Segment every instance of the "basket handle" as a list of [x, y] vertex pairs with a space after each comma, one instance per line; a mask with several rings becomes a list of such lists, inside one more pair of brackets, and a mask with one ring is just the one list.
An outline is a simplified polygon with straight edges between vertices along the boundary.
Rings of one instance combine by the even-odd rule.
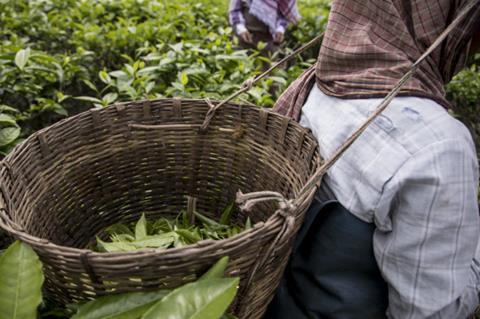
[[333, 155], [333, 156], [317, 169], [316, 171], [302, 188], [297, 196], [297, 200], [301, 200], [311, 189], [316, 187], [325, 173], [341, 156], [366, 129], [386, 108], [398, 93], [405, 83], [411, 78], [418, 68], [421, 63], [434, 51], [460, 22], [464, 19], [471, 9], [480, 2], [477, 0], [471, 0], [455, 19], [438, 37], [430, 46], [416, 61], [397, 83], [381, 102], [374, 111], [367, 119], [340, 147]]
[[293, 52], [279, 61], [274, 64], [268, 69], [262, 73], [256, 76], [247, 79], [242, 85], [240, 89], [232, 94], [224, 100], [218, 104], [210, 108], [206, 115], [203, 123], [201, 126], [202, 131], [206, 130], [216, 111], [217, 110], [224, 105], [241, 94], [251, 89], [254, 84], [268, 75], [279, 66], [284, 63], [292, 59], [299, 54], [310, 48], [319, 41], [323, 38], [324, 33], [317, 36], [304, 45], [297, 49]]

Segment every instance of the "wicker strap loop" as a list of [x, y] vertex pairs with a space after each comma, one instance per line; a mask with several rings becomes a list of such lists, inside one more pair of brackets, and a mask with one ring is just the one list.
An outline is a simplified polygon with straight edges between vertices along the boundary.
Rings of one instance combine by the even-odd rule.
[[152, 118], [151, 109], [151, 101], [149, 100], [145, 100], [143, 103], [143, 119], [146, 120], [150, 120]]
[[50, 153], [50, 149], [47, 143], [45, 136], [43, 132], [39, 132], [37, 135], [37, 137], [41, 151], [43, 157], [47, 157]]
[[80, 255], [80, 259], [92, 283], [101, 285], [101, 283], [98, 277], [94, 271], [93, 268], [90, 263], [88, 255], [90, 254], [90, 251], [86, 251], [81, 254]]
[[179, 97], [175, 97], [173, 100], [173, 110], [172, 108], [174, 118], [177, 119], [181, 119], [182, 117], [182, 102], [180, 98]]
[[286, 134], [287, 134], [288, 126], [290, 122], [290, 118], [286, 117], [282, 119], [281, 127], [280, 131], [279, 140], [282, 144], [283, 143], [285, 142]]
[[100, 109], [96, 108], [94, 108], [90, 110], [90, 113], [92, 117], [92, 123], [94, 127], [96, 127], [100, 126], [101, 122], [100, 113], [99, 114]]
[[259, 127], [261, 130], [265, 130], [267, 129], [268, 117], [269, 113], [264, 109], [263, 108], [259, 110], [258, 121]]
[[224, 100], [208, 111], [204, 120], [201, 130], [206, 130], [215, 112], [215, 111], [241, 94], [246, 92], [253, 87], [253, 85], [268, 75], [279, 66], [295, 57], [299, 54], [310, 48], [322, 39], [324, 34], [322, 33], [305, 44], [273, 65], [268, 69], [262, 73], [256, 76], [249, 78], [243, 82], [240, 89], [232, 94]]

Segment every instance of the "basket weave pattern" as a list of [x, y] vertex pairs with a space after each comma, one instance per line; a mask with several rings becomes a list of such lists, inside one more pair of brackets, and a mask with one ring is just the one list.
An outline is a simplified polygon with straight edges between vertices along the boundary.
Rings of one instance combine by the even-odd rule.
[[[49, 296], [60, 303], [70, 303], [112, 293], [175, 287], [193, 280], [223, 255], [230, 255], [228, 274], [241, 277], [240, 291], [232, 308], [239, 318], [260, 318], [273, 295], [289, 256], [292, 240], [303, 220], [303, 215], [313, 197], [313, 188], [304, 199], [296, 199], [294, 230], [275, 241], [286, 218], [275, 213], [276, 203], [270, 202], [260, 203], [249, 213], [237, 211], [233, 217], [243, 223], [248, 213], [254, 224], [253, 228], [234, 237], [219, 241], [203, 241], [190, 246], [162, 251], [152, 249], [118, 253], [95, 253], [86, 248], [105, 227], [115, 223], [136, 221], [143, 212], [149, 220], [161, 217], [174, 218], [186, 204], [185, 195], [197, 197], [197, 210], [217, 220], [222, 208], [230, 203], [239, 189], [244, 193], [265, 190], [276, 191], [292, 200], [321, 162], [316, 141], [306, 130], [284, 117], [253, 106], [229, 104], [217, 111], [206, 131], [198, 132], [209, 106], [202, 100], [161, 99], [117, 104], [101, 110], [92, 110], [67, 119], [34, 134], [7, 156], [0, 167], [0, 198], [1, 226], [10, 234], [32, 245], [42, 260], [46, 278], [45, 287]], [[273, 254], [257, 270], [248, 288], [246, 284], [256, 263], [274, 242]]]

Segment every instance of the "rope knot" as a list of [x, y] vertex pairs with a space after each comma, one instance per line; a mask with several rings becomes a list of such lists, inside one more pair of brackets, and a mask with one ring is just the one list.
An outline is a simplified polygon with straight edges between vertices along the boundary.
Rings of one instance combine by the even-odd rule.
[[279, 206], [279, 211], [283, 214], [288, 215], [296, 208], [292, 200], [288, 200], [281, 194], [277, 192], [269, 191], [265, 191], [253, 192], [244, 194], [239, 190], [236, 196], [236, 201], [242, 211], [250, 211], [256, 204], [264, 202], [273, 200], [278, 202]]
[[242, 89], [250, 90], [252, 87], [254, 83], [255, 79], [253, 76], [252, 78], [250, 78], [246, 80], [242, 83], [241, 88]]

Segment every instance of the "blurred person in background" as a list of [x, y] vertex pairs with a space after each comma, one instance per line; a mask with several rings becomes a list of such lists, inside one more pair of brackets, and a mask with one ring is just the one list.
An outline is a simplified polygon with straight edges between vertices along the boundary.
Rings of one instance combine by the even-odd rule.
[[284, 40], [285, 31], [289, 23], [297, 23], [300, 17], [296, 4], [296, 0], [230, 0], [229, 21], [233, 28], [235, 33], [239, 38], [240, 46], [246, 49], [256, 49], [259, 42], [263, 42], [267, 45], [263, 50], [264, 54], [275, 52]]

